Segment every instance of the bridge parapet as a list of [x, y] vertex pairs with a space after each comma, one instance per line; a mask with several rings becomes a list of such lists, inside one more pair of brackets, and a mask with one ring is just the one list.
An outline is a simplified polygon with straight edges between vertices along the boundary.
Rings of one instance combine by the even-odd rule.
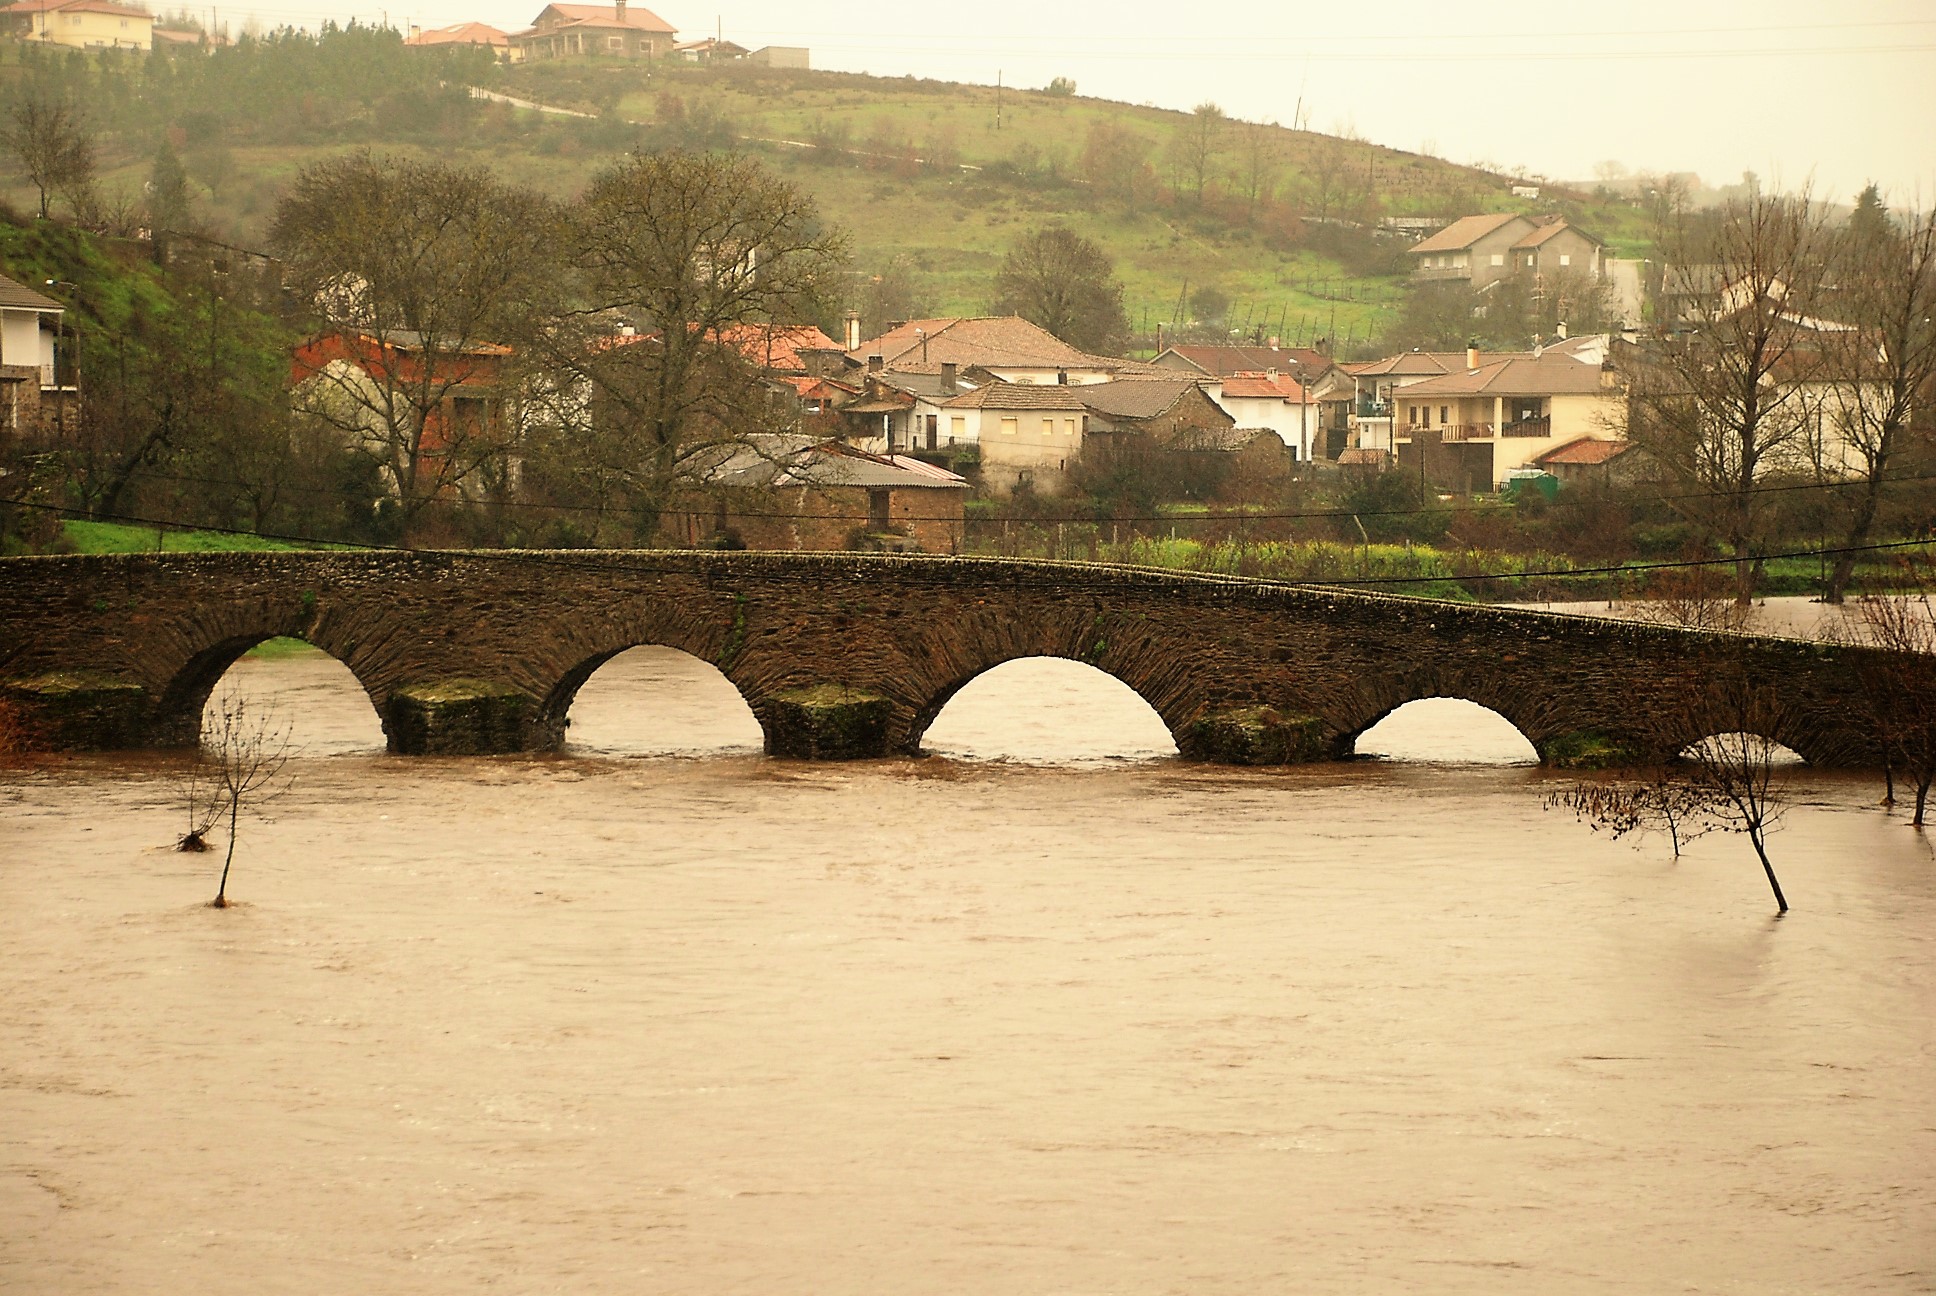
[[1185, 757], [1241, 764], [1347, 757], [1358, 735], [1400, 704], [1428, 696], [1463, 697], [1494, 709], [1521, 729], [1550, 764], [1653, 761], [1705, 736], [1686, 701], [1716, 670], [1732, 669], [1779, 693], [1795, 729], [1781, 738], [1811, 761], [1835, 766], [1879, 763], [1881, 752], [1859, 705], [1859, 667], [1869, 650], [1165, 571], [1080, 564], [891, 555], [564, 551], [157, 554], [0, 559], [0, 693], [65, 748], [192, 745], [209, 692], [241, 652], [274, 635], [300, 636], [343, 661], [370, 695], [394, 752], [467, 754], [554, 749], [563, 742], [571, 700], [598, 665], [638, 643], [675, 647], [716, 665], [747, 699], [775, 755], [828, 760], [913, 752], [947, 700], [983, 671], [1017, 657], [1052, 656], [1086, 662], [1124, 681], [1164, 718]]

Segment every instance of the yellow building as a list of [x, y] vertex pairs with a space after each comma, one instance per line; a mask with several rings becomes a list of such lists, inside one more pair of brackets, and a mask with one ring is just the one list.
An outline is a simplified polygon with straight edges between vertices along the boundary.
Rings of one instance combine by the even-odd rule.
[[20, 39], [85, 49], [116, 48], [143, 50], [152, 49], [154, 18], [147, 10], [109, 0], [19, 0], [0, 9], [8, 23], [8, 32]]

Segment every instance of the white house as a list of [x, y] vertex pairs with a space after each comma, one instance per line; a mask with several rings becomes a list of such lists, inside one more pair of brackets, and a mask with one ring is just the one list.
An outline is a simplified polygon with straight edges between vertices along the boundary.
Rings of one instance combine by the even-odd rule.
[[11, 434], [34, 426], [61, 389], [57, 371], [59, 330], [64, 309], [60, 303], [13, 280], [0, 275], [0, 426]]

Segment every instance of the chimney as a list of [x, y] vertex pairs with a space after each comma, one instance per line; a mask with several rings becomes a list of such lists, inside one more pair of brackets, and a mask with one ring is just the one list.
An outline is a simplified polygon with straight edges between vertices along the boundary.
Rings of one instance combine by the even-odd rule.
[[1558, 339], [1562, 341], [1567, 340], [1568, 336], [1566, 321], [1561, 320], [1556, 323]]
[[871, 374], [876, 374], [884, 371], [884, 358], [880, 353], [867, 356], [867, 371]]
[[1058, 369], [1057, 376], [1057, 385], [1067, 386], [1069, 381], [1066, 369]]
[[858, 350], [861, 344], [859, 312], [851, 310], [845, 313], [843, 331], [844, 349], [850, 352]]
[[626, 0], [615, 0], [615, 18], [617, 23], [621, 25], [626, 24], [627, 18], [627, 13]]
[[940, 372], [941, 384], [944, 391], [951, 395], [955, 393], [958, 387], [958, 366], [956, 362], [949, 362], [943, 361], [940, 366]]
[[1480, 366], [1480, 351], [1476, 339], [1468, 342], [1466, 361], [1469, 370], [1477, 370]]
[[1277, 369], [1273, 367], [1266, 369], [1265, 374], [1267, 382], [1272, 386], [1276, 387], [1279, 374]]
[[1268, 341], [1269, 349], [1275, 351], [1280, 349], [1280, 338], [1277, 336], [1271, 336]]

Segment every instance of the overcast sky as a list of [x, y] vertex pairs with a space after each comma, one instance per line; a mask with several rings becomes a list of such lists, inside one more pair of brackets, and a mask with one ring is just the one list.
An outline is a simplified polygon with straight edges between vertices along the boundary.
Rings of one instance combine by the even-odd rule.
[[[1936, 4], [1922, 0], [1634, 0], [1626, 4], [1461, 5], [1419, 0], [1325, 4], [1230, 0], [1156, 4], [1149, 0], [980, 0], [973, 4], [721, 0], [647, 0], [686, 40], [716, 31], [746, 46], [807, 45], [817, 68], [1039, 86], [1058, 75], [1072, 77], [1082, 94], [1183, 109], [1208, 100], [1239, 117], [1291, 123], [1298, 110], [1312, 130], [1353, 130], [1379, 143], [1571, 179], [1592, 178], [1597, 164], [1615, 160], [1634, 170], [1688, 170], [1712, 184], [1732, 183], [1747, 169], [1790, 189], [1812, 180], [1818, 195], [1845, 202], [1871, 178], [1901, 204], [1936, 200]], [[395, 8], [326, 0], [320, 9], [255, 8], [263, 23], [312, 25], [327, 16], [433, 27], [473, 19], [511, 30], [527, 26], [546, 0], [400, 0]], [[224, 20], [252, 11], [247, 6], [219, 11]]]

